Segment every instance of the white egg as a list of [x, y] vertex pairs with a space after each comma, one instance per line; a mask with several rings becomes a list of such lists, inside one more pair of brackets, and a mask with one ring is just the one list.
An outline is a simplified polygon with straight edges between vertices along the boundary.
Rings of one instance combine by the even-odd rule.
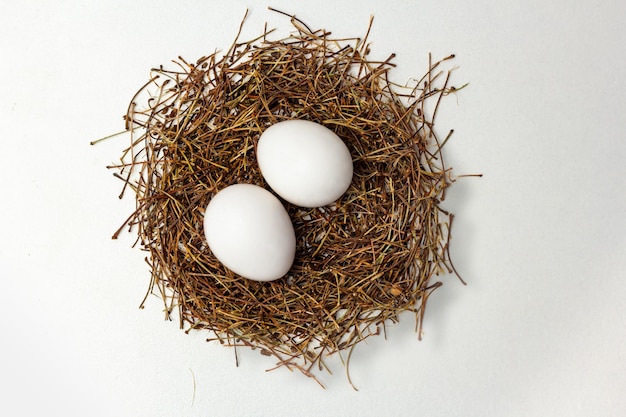
[[206, 209], [204, 219], [204, 231], [209, 247], [218, 260], [226, 267], [245, 278], [258, 281], [271, 281], [283, 277], [289, 270], [294, 260], [296, 242], [294, 229], [289, 216], [279, 199], [263, 188], [249, 184], [236, 184], [225, 188], [217, 193], [211, 200]]
[[258, 141], [257, 150], [257, 160], [263, 176], [271, 188], [286, 201], [302, 207], [321, 207], [332, 203], [341, 197], [349, 187], [353, 174], [353, 165], [350, 153], [343, 141], [331, 130], [319, 124], [304, 120], [289, 120], [274, 124], [265, 130]]

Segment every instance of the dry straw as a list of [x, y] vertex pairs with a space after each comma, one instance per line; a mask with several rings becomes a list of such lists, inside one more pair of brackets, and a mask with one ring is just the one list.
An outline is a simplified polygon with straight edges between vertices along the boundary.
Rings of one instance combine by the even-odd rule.
[[[389, 322], [396, 322], [402, 312], [413, 311], [419, 336], [427, 299], [441, 283], [432, 281], [435, 274], [455, 272], [448, 254], [452, 215], [439, 207], [452, 178], [440, 155], [443, 144], [432, 127], [441, 98], [458, 90], [449, 85], [449, 71], [441, 69], [443, 60], [430, 63], [425, 76], [411, 87], [397, 86], [388, 80], [394, 54], [382, 63], [369, 60], [367, 35], [361, 39], [333, 39], [328, 31], [311, 29], [292, 15], [293, 33], [285, 38], [271, 41], [268, 28], [257, 38], [242, 43], [238, 38], [226, 53], [206, 56], [193, 63], [178, 58], [175, 69], [153, 69], [151, 78], [132, 99], [126, 118], [132, 144], [122, 154], [121, 163], [111, 167], [136, 195], [136, 209], [124, 225], [138, 232], [138, 242], [146, 252], [152, 274], [148, 294], [157, 293], [164, 301], [167, 318], [177, 310], [182, 329], [210, 331], [210, 339], [231, 346], [246, 346], [276, 358], [276, 367], [295, 369], [316, 379], [316, 370], [327, 370], [326, 357], [344, 351], [346, 363], [354, 345], [368, 337], [382, 333]], [[203, 210], [219, 190], [236, 183], [253, 183], [269, 189], [256, 165], [255, 149], [259, 136], [269, 126], [285, 119], [307, 119], [323, 124], [344, 140], [354, 159], [354, 178], [346, 194], [332, 206], [308, 210], [285, 203], [295, 228], [297, 239], [296, 261], [287, 276], [277, 281], [262, 283], [240, 278], [220, 265], [207, 246], [203, 232]]]

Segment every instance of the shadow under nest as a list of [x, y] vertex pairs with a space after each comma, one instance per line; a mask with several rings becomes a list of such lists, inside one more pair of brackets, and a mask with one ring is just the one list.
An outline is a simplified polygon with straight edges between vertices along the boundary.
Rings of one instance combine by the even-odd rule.
[[[248, 346], [277, 359], [277, 367], [285, 366], [315, 378], [315, 369], [328, 370], [324, 360], [328, 355], [351, 349], [359, 342], [384, 330], [385, 323], [397, 321], [401, 312], [414, 311], [419, 335], [427, 298], [441, 283], [432, 281], [434, 274], [453, 272], [448, 249], [451, 215], [439, 207], [452, 178], [441, 157], [443, 143], [432, 129], [440, 98], [458, 90], [448, 85], [450, 73], [439, 66], [454, 56], [430, 64], [426, 75], [412, 87], [394, 85], [387, 79], [394, 55], [382, 63], [369, 60], [367, 38], [335, 40], [324, 30], [312, 31], [302, 22], [292, 17], [295, 32], [285, 39], [269, 40], [270, 30], [249, 42], [235, 42], [224, 55], [212, 54], [190, 64], [180, 57], [174, 70], [153, 69], [150, 81], [133, 98], [126, 117], [132, 145], [124, 152], [116, 174], [136, 195], [136, 210], [125, 224], [138, 231], [138, 242], [146, 252], [152, 274], [149, 293], [158, 292], [165, 303], [167, 316], [178, 309], [182, 328], [211, 331], [211, 338], [231, 346]], [[286, 277], [269, 283], [243, 279], [222, 266], [207, 247], [202, 226], [205, 207], [218, 191], [235, 183], [252, 183], [268, 189], [255, 160], [255, 148], [261, 133], [270, 125], [286, 119], [308, 119], [331, 129], [345, 142], [353, 158], [354, 178], [345, 195], [333, 205], [309, 210], [283, 202], [293, 222], [297, 239], [296, 260]], [[140, 110], [136, 102], [146, 99], [146, 106]], [[430, 118], [425, 115], [430, 101]]]

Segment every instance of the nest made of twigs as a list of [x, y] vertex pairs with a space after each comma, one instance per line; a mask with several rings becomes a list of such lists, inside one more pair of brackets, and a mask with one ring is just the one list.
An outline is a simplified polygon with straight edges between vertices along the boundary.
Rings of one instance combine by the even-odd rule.
[[[191, 63], [179, 58], [176, 69], [152, 69], [152, 77], [132, 100], [126, 118], [132, 145], [124, 152], [116, 174], [136, 195], [136, 210], [125, 224], [138, 231], [139, 245], [148, 252], [152, 275], [149, 292], [157, 292], [165, 302], [167, 315], [178, 309], [182, 328], [209, 330], [223, 344], [248, 346], [277, 359], [277, 366], [293, 367], [314, 378], [314, 368], [325, 369], [325, 356], [351, 348], [367, 337], [379, 333], [389, 321], [397, 321], [401, 312], [414, 312], [419, 335], [427, 298], [440, 283], [431, 281], [434, 274], [453, 271], [448, 248], [451, 215], [439, 207], [452, 178], [441, 157], [442, 144], [432, 126], [440, 98], [458, 89], [448, 85], [449, 71], [440, 70], [440, 64], [453, 56], [431, 64], [425, 76], [412, 87], [394, 85], [387, 79], [394, 55], [382, 62], [369, 61], [367, 37], [335, 40], [324, 30], [312, 30], [292, 16], [295, 31], [286, 38], [271, 41], [267, 28], [260, 37], [247, 42], [236, 41], [226, 53], [209, 55]], [[252, 183], [268, 189], [255, 160], [255, 148], [261, 133], [272, 124], [287, 119], [307, 119], [322, 124], [342, 138], [353, 156], [354, 178], [344, 197], [331, 206], [307, 210], [284, 202], [297, 234], [296, 261], [286, 277], [272, 282], [256, 282], [239, 277], [220, 264], [208, 248], [203, 231], [203, 212], [214, 194], [233, 183]], [[147, 94], [147, 100], [141, 109], [138, 102]], [[425, 105], [432, 102], [430, 116]]]

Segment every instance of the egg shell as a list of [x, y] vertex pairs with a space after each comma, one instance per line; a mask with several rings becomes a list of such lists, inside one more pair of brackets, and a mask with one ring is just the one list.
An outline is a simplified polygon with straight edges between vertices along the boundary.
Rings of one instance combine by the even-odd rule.
[[204, 219], [204, 232], [208, 245], [217, 259], [230, 270], [248, 279], [259, 281], [271, 281], [283, 277], [289, 270], [294, 260], [296, 243], [295, 232], [289, 216], [280, 200], [264, 188], [249, 184], [235, 184], [227, 187], [217, 193], [211, 200], [206, 209]]
[[264, 178], [273, 191], [287, 201], [298, 206], [311, 208], [329, 205], [341, 197], [349, 187], [353, 177], [353, 165], [350, 153], [346, 145], [334, 132], [318, 123], [304, 120], [288, 120], [274, 124], [264, 131], [258, 141], [256, 153], [258, 164]]

